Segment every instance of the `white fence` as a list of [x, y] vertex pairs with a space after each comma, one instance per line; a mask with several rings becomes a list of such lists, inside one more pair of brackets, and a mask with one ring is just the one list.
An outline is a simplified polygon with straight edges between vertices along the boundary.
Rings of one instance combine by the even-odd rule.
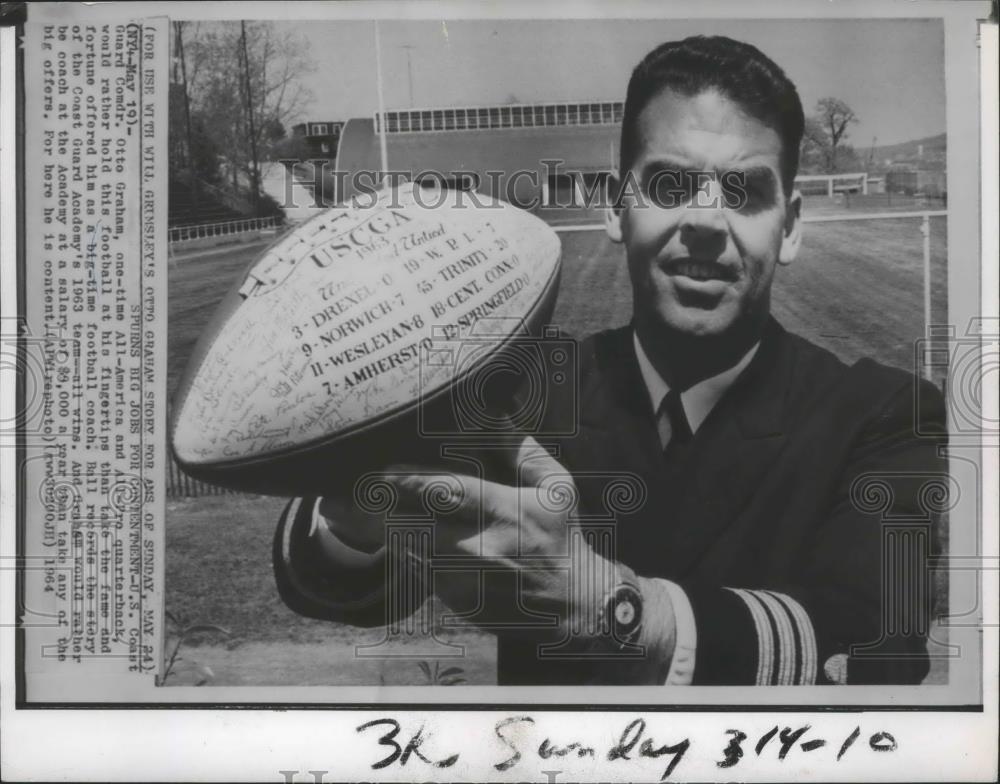
[[836, 192], [854, 190], [859, 190], [862, 194], [867, 195], [869, 191], [868, 186], [868, 175], [866, 171], [856, 173], [843, 173], [824, 175], [798, 175], [795, 179], [795, 184], [817, 182], [825, 182], [827, 195], [831, 199]]
[[276, 216], [247, 218], [222, 222], [172, 227], [168, 228], [168, 238], [170, 243], [181, 243], [190, 241], [222, 237], [252, 232], [275, 232], [278, 227]]

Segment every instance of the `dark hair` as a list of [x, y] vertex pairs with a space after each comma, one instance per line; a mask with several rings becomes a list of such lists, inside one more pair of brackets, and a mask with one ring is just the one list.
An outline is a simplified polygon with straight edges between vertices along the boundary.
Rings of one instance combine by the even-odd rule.
[[775, 129], [782, 141], [781, 176], [786, 195], [790, 193], [798, 170], [799, 152], [804, 126], [804, 114], [796, 88], [780, 67], [754, 46], [722, 36], [695, 36], [679, 41], [666, 42], [649, 52], [633, 71], [628, 87], [623, 115], [620, 149], [622, 177], [626, 175], [631, 166], [638, 147], [638, 117], [651, 99], [667, 88], [688, 96], [693, 96], [714, 88], [742, 107], [747, 113]]

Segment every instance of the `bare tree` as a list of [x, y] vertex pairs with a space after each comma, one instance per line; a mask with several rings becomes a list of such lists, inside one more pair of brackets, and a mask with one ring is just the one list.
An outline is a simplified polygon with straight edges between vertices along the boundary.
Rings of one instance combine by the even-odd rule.
[[[306, 108], [311, 96], [301, 83], [301, 77], [314, 69], [305, 39], [270, 22], [197, 23], [183, 29], [187, 89], [193, 126], [197, 126], [220, 152], [219, 167], [234, 190], [257, 189], [259, 163], [270, 158], [274, 145], [284, 136], [287, 123]], [[202, 173], [203, 180], [213, 178]]]
[[848, 126], [852, 123], [857, 123], [858, 119], [853, 110], [847, 103], [840, 99], [833, 97], [823, 97], [816, 104], [816, 120], [823, 130], [826, 136], [825, 159], [827, 173], [833, 173], [837, 171], [838, 163], [838, 149], [846, 139], [848, 135]]
[[806, 117], [800, 153], [800, 169], [807, 173], [823, 172], [827, 171], [829, 139], [823, 124], [816, 117]]

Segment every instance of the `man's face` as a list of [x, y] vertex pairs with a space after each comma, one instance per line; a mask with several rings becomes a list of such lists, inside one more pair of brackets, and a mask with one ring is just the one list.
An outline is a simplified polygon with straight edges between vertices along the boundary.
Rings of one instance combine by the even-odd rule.
[[793, 261], [800, 237], [798, 194], [788, 200], [783, 191], [780, 173], [781, 140], [776, 130], [747, 114], [739, 105], [713, 90], [690, 97], [664, 89], [645, 106], [638, 119], [638, 145], [630, 173], [640, 193], [627, 189], [623, 209], [608, 212], [608, 234], [613, 240], [625, 243], [637, 322], [689, 336], [722, 336], [744, 328], [757, 330], [769, 311], [770, 289], [776, 264]]

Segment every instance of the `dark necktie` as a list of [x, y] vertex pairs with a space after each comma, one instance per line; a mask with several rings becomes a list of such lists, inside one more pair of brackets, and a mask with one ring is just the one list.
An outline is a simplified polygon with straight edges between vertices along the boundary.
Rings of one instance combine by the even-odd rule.
[[682, 405], [680, 394], [677, 390], [670, 390], [664, 397], [661, 403], [658, 418], [658, 428], [665, 458], [672, 451], [671, 447], [677, 444], [687, 443], [693, 435]]

